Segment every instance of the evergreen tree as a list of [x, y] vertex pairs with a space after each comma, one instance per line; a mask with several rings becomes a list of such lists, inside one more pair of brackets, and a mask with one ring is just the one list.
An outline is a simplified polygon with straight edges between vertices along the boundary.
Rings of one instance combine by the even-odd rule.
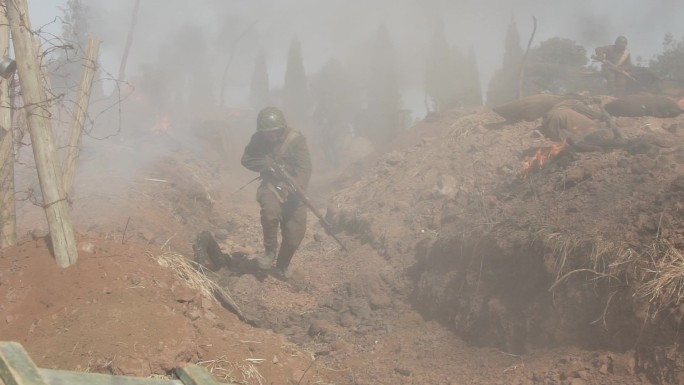
[[525, 94], [537, 93], [543, 91], [557, 93], [577, 92], [591, 85], [577, 78], [577, 74], [582, 72], [588, 61], [586, 49], [570, 39], [554, 37], [542, 42], [530, 50], [526, 66], [524, 90]]
[[77, 87], [79, 83], [82, 66], [81, 60], [85, 55], [85, 50], [90, 29], [88, 19], [89, 11], [86, 5], [80, 0], [68, 0], [65, 7], [59, 7], [64, 14], [64, 20], [61, 37], [63, 41], [62, 45], [69, 48], [57, 51], [57, 55], [50, 64], [51, 84], [52, 88], [56, 94], [65, 94], [69, 92], [70, 88]]
[[649, 68], [657, 74], [662, 79], [680, 84], [684, 84], [684, 38], [678, 40], [674, 38], [672, 34], [669, 33], [665, 35], [663, 43], [663, 52], [659, 54], [649, 62]]
[[323, 113], [337, 120], [347, 123], [351, 123], [351, 118], [358, 110], [360, 105], [359, 92], [351, 77], [340, 61], [333, 58], [326, 63], [312, 81], [312, 88], [314, 92], [317, 112]]
[[502, 66], [494, 75], [490, 81], [487, 96], [487, 105], [493, 105], [499, 104], [518, 98], [518, 82], [523, 51], [520, 42], [520, 38], [515, 20], [511, 19], [505, 39], [504, 54]]
[[259, 110], [267, 106], [271, 105], [271, 101], [269, 79], [267, 69], [265, 53], [264, 54], [263, 50], [258, 53], [252, 75], [250, 87], [250, 101], [251, 105], [255, 110]]
[[315, 130], [313, 134], [313, 138], [317, 144], [323, 151], [326, 158], [332, 167], [337, 167], [341, 163], [340, 154], [346, 141], [351, 135], [350, 129], [354, 119], [360, 109], [360, 98], [358, 89], [348, 72], [340, 62], [333, 58], [326, 63], [312, 81], [312, 89], [314, 93], [316, 107], [314, 113]]
[[515, 19], [512, 18], [508, 27], [505, 42], [505, 48], [503, 62], [503, 68], [509, 68], [517, 73], [524, 53], [520, 41], [520, 37]]
[[482, 89], [475, 51], [471, 45], [467, 56], [463, 73], [464, 74], [462, 95], [462, 102], [465, 107], [470, 107], [481, 106], [483, 102], [482, 97]]
[[66, 7], [62, 7], [62, 11], [64, 12], [64, 23], [62, 29], [62, 38], [71, 43], [76, 43], [75, 50], [84, 47], [89, 29], [89, 24], [87, 15], [88, 11], [87, 7], [83, 4], [81, 0], [68, 0]]
[[363, 133], [377, 144], [383, 144], [396, 135], [399, 124], [398, 118], [401, 103], [398, 74], [394, 47], [390, 39], [387, 27], [382, 24], [371, 44], [371, 56], [369, 78], [367, 84], [367, 102], [368, 110], [362, 126]]
[[308, 81], [305, 72], [303, 61], [301, 45], [298, 39], [294, 38], [291, 43], [289, 48], [287, 65], [283, 90], [283, 108], [288, 120], [288, 123], [296, 127], [303, 127], [309, 114], [310, 104], [308, 85]]
[[425, 90], [427, 97], [431, 100], [433, 110], [438, 112], [444, 110], [457, 106], [459, 104], [458, 85], [459, 79], [458, 72], [459, 66], [454, 57], [450, 52], [442, 21], [438, 20], [431, 42], [426, 66], [425, 79]]
[[[164, 75], [162, 81], [166, 83], [165, 88], [170, 92], [160, 96], [167, 100], [165, 112], [178, 112], [185, 108], [194, 108], [215, 105], [216, 101], [212, 86], [214, 79], [209, 65], [208, 50], [206, 37], [202, 29], [198, 25], [188, 24], [179, 27], [160, 48], [157, 66], [157, 71]], [[188, 71], [186, 62], [177, 59], [184, 57], [193, 58], [193, 71]]]

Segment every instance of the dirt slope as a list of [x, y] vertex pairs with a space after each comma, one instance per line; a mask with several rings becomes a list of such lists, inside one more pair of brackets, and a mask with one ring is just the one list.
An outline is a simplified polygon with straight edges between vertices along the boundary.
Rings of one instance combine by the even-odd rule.
[[[164, 374], [182, 362], [198, 362], [211, 369], [218, 378], [248, 384], [274, 383], [407, 384], [597, 384], [680, 383], [682, 376], [678, 334], [679, 310], [665, 294], [678, 292], [676, 278], [651, 288], [649, 272], [678, 263], [682, 155], [681, 119], [620, 118], [630, 146], [604, 153], [563, 154], [543, 167], [521, 174], [522, 162], [538, 148], [552, 145], [535, 132], [535, 122], [503, 126], [496, 115], [485, 109], [453, 112], [426, 120], [400, 136], [389, 153], [372, 155], [347, 169], [336, 181], [334, 196], [319, 195], [330, 175], [315, 175], [312, 199], [327, 212], [351, 251], [343, 254], [310, 215], [308, 233], [292, 264], [292, 277], [286, 282], [254, 269], [253, 257], [262, 251], [254, 184], [234, 192], [254, 176], [234, 166], [240, 154], [231, 154], [222, 162], [176, 140], [151, 135], [114, 146], [104, 143], [79, 172], [74, 210], [82, 253], [78, 265], [61, 271], [52, 264], [42, 234], [44, 227], [40, 211], [26, 205], [20, 209], [22, 231], [34, 233], [17, 246], [0, 251], [0, 338], [22, 342], [40, 366], [135, 375]], [[245, 323], [210, 297], [188, 286], [176, 271], [159, 265], [159, 257], [170, 251], [191, 257], [194, 239], [201, 230], [209, 230], [222, 247], [227, 266], [205, 274], [226, 290], [254, 326]], [[127, 152], [154, 155], [142, 170], [134, 172], [113, 162]]]

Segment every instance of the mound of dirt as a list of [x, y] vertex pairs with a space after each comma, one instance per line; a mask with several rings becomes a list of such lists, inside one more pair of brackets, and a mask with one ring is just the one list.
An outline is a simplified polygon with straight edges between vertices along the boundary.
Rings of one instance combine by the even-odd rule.
[[[256, 175], [201, 156], [197, 142], [190, 151], [180, 141], [148, 139], [99, 151], [80, 170], [74, 202], [74, 221], [79, 233], [80, 260], [69, 269], [58, 269], [51, 260], [44, 236], [42, 212], [33, 207], [21, 207], [23, 241], [19, 246], [0, 250], [0, 336], [23, 344], [40, 367], [139, 375], [166, 375], [182, 362], [196, 362], [210, 369], [219, 380], [248, 384], [278, 383], [401, 384], [674, 384], [682, 381], [679, 327], [680, 250], [684, 245], [680, 202], [684, 193], [682, 140], [684, 119], [620, 118], [616, 121], [625, 134], [624, 146], [604, 152], [575, 153], [543, 138], [534, 121], [505, 125], [493, 111], [479, 109], [438, 114], [401, 134], [387, 154], [374, 153], [346, 169], [334, 184], [335, 195], [328, 197], [330, 175], [313, 174], [311, 197], [317, 207], [328, 205], [327, 216], [350, 251], [344, 254], [310, 214], [307, 234], [291, 265], [292, 276], [287, 281], [255, 268], [254, 258], [262, 252], [256, 184], [239, 189]], [[211, 269], [197, 268], [241, 310], [245, 323], [204, 289], [191, 284], [179, 261], [192, 264], [193, 242], [210, 237], [217, 242], [223, 260], [212, 260]], [[114, 165], [121, 154], [147, 153], [156, 155], [140, 171]], [[548, 148], [562, 148], [557, 157], [542, 159]]]
[[434, 139], [416, 140], [416, 133], [410, 133], [413, 143], [383, 156], [365, 174], [331, 199], [332, 220], [338, 228], [373, 246], [388, 259], [406, 265], [412, 282], [412, 303], [427, 318], [437, 320], [473, 344], [496, 347], [519, 354], [553, 346], [580, 346], [586, 349], [635, 350], [637, 367], [654, 381], [681, 383], [682, 373], [662, 368], [678, 364], [682, 352], [671, 353], [665, 364], [662, 353], [681, 344], [679, 332], [681, 284], [675, 278], [683, 274], [676, 261], [681, 261], [680, 177], [684, 171], [682, 119], [620, 118], [618, 123], [625, 133], [627, 145], [605, 153], [573, 153], [568, 149], [526, 171], [522, 165], [539, 149], [555, 145], [540, 136], [533, 122], [499, 126], [497, 116], [489, 111], [473, 114], [454, 113], [437, 122], [426, 122], [413, 128], [414, 132], [442, 130]]
[[[200, 362], [222, 380], [243, 383], [298, 381], [311, 362], [311, 355], [268, 330], [254, 328], [241, 322], [217, 302], [211, 294], [198, 288], [197, 282], [179, 275], [178, 258], [173, 253], [149, 250], [144, 245], [79, 237], [79, 262], [68, 269], [58, 269], [51, 259], [44, 239], [28, 240], [16, 246], [0, 250], [0, 288], [2, 321], [0, 325], [1, 339], [21, 342], [39, 367], [140, 376], [167, 375], [183, 362]], [[311, 369], [306, 378], [321, 378], [315, 367]]]

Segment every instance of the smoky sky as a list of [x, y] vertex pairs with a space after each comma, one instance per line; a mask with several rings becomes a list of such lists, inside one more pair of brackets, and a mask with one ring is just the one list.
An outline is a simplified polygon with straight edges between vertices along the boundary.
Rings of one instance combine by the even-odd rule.
[[[282, 86], [289, 43], [295, 37], [300, 39], [307, 75], [314, 75], [328, 59], [334, 57], [350, 67], [364, 67], [368, 58], [364, 46], [382, 24], [386, 25], [396, 49], [399, 70], [402, 77], [403, 100], [407, 107], [419, 110], [423, 104], [422, 80], [427, 49], [436, 20], [442, 19], [450, 44], [466, 53], [472, 46], [476, 54], [483, 88], [501, 63], [505, 33], [511, 19], [516, 22], [520, 36], [521, 46], [525, 47], [532, 31], [532, 16], [537, 18], [537, 30], [533, 45], [555, 36], [572, 39], [592, 53], [595, 46], [610, 44], [620, 35], [627, 36], [633, 59], [647, 61], [662, 50], [663, 37], [669, 32], [679, 39], [684, 38], [684, 24], [680, 21], [684, 12], [684, 2], [679, 0], [576, 0], [572, 1], [512, 0], [297, 0], [207, 0], [194, 2], [175, 0], [143, 0], [127, 72], [133, 77], [144, 64], [157, 63], [161, 60], [185, 62], [186, 71], [210, 69], [218, 84], [224, 70], [228, 67], [226, 104], [239, 106], [247, 103], [250, 74], [257, 53], [262, 49], [266, 54], [271, 84], [275, 89]], [[101, 60], [111, 73], [117, 73], [130, 21], [134, 0], [83, 0], [90, 10], [92, 33], [102, 39]], [[174, 44], [180, 30], [189, 26], [201, 30], [201, 35], [193, 38], [201, 39], [207, 51], [203, 57], [208, 63], [200, 65], [188, 50], [177, 52], [173, 58], [160, 59], [159, 48]], [[40, 22], [45, 22], [61, 12], [57, 7], [66, 1], [43, 0], [29, 2]]]

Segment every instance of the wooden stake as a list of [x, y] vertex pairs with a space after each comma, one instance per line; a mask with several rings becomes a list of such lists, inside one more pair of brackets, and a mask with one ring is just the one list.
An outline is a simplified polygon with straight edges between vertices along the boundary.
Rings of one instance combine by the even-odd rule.
[[68, 205], [62, 182], [62, 172], [60, 163], [57, 156], [48, 108], [48, 102], [45, 91], [42, 86], [39, 61], [36, 55], [36, 49], [32, 36], [30, 20], [28, 14], [27, 0], [6, 0], [9, 21], [16, 58], [17, 68], [30, 136], [47, 218], [53, 250], [57, 264], [61, 267], [67, 267], [75, 263], [78, 257], [76, 243]]
[[63, 183], [65, 192], [70, 195], [72, 191], [74, 177], [75, 173], [76, 161], [79, 155], [82, 133], [89, 104], [93, 78], [96, 71], [100, 41], [94, 37], [90, 37], [88, 41], [84, 66], [81, 77], [79, 92], [75, 107], [76, 108], [71, 127], [68, 145], [63, 167], [64, 172]]
[[[9, 95], [9, 85], [11, 80], [0, 78], [0, 248], [11, 246], [16, 243], [16, 206], [14, 196], [14, 152], [11, 109]], [[10, 31], [4, 5], [6, 1], [2, 0], [0, 4], [3, 8], [0, 9], [0, 57], [8, 56], [9, 52], [9, 47]]]

